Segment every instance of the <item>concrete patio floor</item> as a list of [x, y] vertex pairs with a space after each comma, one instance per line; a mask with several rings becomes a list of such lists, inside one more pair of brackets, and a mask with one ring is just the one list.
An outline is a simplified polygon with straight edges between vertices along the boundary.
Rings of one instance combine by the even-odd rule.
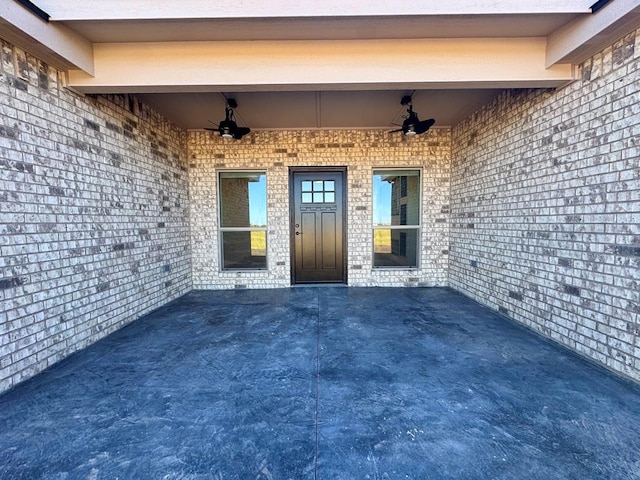
[[640, 479], [640, 386], [613, 375], [548, 342], [449, 289], [373, 289], [308, 287], [277, 290], [195, 291], [145, 317], [0, 397], [0, 479], [13, 479], [165, 479], [315, 479]]

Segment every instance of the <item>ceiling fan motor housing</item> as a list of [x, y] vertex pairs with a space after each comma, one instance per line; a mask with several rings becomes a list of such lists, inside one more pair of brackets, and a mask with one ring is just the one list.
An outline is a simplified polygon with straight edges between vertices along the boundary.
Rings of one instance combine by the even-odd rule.
[[234, 109], [238, 106], [236, 100], [231, 98], [227, 100], [227, 104], [225, 108], [225, 120], [221, 121], [218, 126], [218, 131], [221, 137], [228, 138], [240, 139], [251, 131], [248, 127], [238, 127], [234, 118]]

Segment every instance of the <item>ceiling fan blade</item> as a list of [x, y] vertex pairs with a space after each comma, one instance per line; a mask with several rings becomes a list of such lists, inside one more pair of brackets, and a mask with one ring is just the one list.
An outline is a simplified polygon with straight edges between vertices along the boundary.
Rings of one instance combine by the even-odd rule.
[[234, 133], [234, 138], [239, 139], [251, 132], [250, 128], [246, 127], [237, 127]]
[[404, 130], [401, 128], [399, 129], [389, 131], [389, 133], [401, 132]]
[[219, 131], [219, 125], [216, 123], [210, 120], [206, 120], [210, 123], [216, 126], [216, 128], [205, 127], [204, 130], [209, 131]]
[[427, 119], [429, 120], [420, 121], [416, 123], [415, 130], [418, 135], [419, 134], [425, 133], [427, 131], [435, 124], [435, 119]]

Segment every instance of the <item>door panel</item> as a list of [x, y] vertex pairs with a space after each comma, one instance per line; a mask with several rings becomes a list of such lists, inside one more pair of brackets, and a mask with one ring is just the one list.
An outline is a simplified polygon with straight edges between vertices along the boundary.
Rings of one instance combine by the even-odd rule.
[[[297, 239], [300, 244], [300, 251], [299, 259], [302, 264], [302, 270], [312, 270], [316, 269], [316, 245], [315, 238], [316, 234], [315, 230], [316, 218], [315, 214], [311, 212], [303, 212], [301, 215], [302, 219], [301, 224], [301, 228], [297, 229], [299, 234]], [[298, 255], [295, 260], [298, 261]]]
[[293, 283], [345, 283], [344, 238], [344, 171], [293, 171], [292, 173], [292, 211], [293, 223], [292, 228], [293, 242]]
[[322, 236], [322, 245], [323, 249], [322, 254], [322, 269], [335, 269], [338, 263], [336, 257], [338, 250], [336, 243], [336, 214], [333, 212], [321, 212]]

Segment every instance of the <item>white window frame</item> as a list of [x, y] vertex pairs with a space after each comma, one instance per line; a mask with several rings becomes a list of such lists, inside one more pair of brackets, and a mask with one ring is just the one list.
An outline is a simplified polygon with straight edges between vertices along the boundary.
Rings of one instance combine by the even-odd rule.
[[[419, 167], [381, 167], [379, 168], [373, 168], [371, 174], [371, 215], [372, 225], [371, 262], [373, 270], [416, 270], [421, 268], [422, 237], [423, 209], [422, 200], [423, 178], [423, 169]], [[374, 223], [375, 206], [374, 185], [374, 176], [386, 171], [391, 172], [402, 172], [406, 171], [417, 172], [419, 181], [418, 190], [418, 223], [415, 225], [386, 225], [376, 226]], [[375, 265], [375, 230], [416, 230], [416, 266], [379, 266]]]
[[[217, 178], [217, 209], [218, 240], [219, 246], [218, 250], [219, 264], [219, 270], [222, 272], [263, 272], [269, 270], [269, 251], [268, 247], [269, 243], [268, 234], [268, 176], [266, 169], [228, 169], [226, 170], [219, 170], [216, 172]], [[222, 204], [221, 183], [222, 174], [229, 174], [227, 173], [244, 174], [260, 174], [265, 176], [265, 209], [267, 212], [264, 227], [222, 227]], [[224, 249], [223, 232], [251, 232], [253, 231], [265, 231], [265, 266], [261, 267], [251, 268], [247, 267], [243, 268], [225, 268], [224, 263]]]

